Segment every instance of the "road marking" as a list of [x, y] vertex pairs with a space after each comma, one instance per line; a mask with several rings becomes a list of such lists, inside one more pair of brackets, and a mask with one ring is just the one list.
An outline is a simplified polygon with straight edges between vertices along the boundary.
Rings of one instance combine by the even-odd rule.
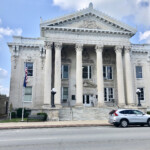
[[47, 137], [49, 138], [35, 138], [21, 139], [12, 139], [0, 140], [0, 142], [4, 142], [13, 141], [24, 141], [37, 140], [54, 140], [58, 138]]

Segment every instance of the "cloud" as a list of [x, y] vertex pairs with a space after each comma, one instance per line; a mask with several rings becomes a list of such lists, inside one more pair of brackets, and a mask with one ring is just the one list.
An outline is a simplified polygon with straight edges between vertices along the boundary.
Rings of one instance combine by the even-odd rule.
[[53, 0], [53, 4], [58, 6], [64, 9], [72, 9], [77, 10], [82, 9], [88, 7], [88, 4], [92, 1], [95, 8], [99, 10], [108, 14], [109, 15], [118, 19], [129, 16], [133, 16], [134, 18], [134, 22], [139, 25], [141, 25], [150, 26], [150, 0], [81, 0], [75, 0], [77, 1], [71, 0]]
[[0, 86], [0, 94], [4, 94], [8, 96], [9, 96], [9, 88], [5, 87], [1, 85]]
[[[11, 27], [6, 27], [6, 28], [1, 26], [0, 29], [0, 38], [3, 38], [5, 36], [10, 36], [15, 35], [20, 36], [22, 33], [22, 29], [21, 28], [13, 29], [9, 28]], [[2, 23], [2, 21], [0, 17], [0, 26]]]
[[3, 79], [7, 77], [8, 75], [8, 73], [5, 69], [1, 68], [0, 69], [0, 79]]
[[0, 27], [0, 38], [2, 38], [4, 36], [8, 36], [17, 35], [18, 36], [22, 34], [22, 29], [20, 28], [16, 29], [12, 29], [8, 27], [6, 28]]
[[147, 43], [150, 43], [150, 30], [146, 31], [144, 33], [140, 32], [139, 37], [139, 41], [145, 40]]

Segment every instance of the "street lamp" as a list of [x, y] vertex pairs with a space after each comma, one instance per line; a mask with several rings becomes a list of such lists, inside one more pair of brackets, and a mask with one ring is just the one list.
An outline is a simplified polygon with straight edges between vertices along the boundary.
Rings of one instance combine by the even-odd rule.
[[54, 100], [54, 96], [56, 93], [56, 91], [54, 87], [51, 91], [52, 96], [51, 99], [51, 107], [55, 107]]
[[138, 96], [138, 106], [141, 106], [140, 99], [140, 95], [141, 91], [142, 90], [138, 89], [137, 88], [136, 93]]

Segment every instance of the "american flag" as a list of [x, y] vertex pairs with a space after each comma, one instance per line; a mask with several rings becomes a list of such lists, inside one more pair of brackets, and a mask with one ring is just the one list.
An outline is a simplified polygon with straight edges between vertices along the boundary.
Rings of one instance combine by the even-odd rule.
[[25, 70], [25, 74], [23, 86], [26, 87], [27, 81], [28, 70], [26, 66]]

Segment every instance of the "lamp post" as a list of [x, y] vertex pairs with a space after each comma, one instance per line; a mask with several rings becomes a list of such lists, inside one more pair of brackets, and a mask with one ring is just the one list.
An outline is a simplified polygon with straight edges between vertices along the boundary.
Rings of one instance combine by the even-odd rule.
[[51, 91], [52, 96], [51, 99], [51, 107], [55, 107], [54, 100], [54, 96], [56, 93], [56, 91], [54, 87]]
[[136, 106], [141, 106], [140, 99], [140, 95], [141, 91], [142, 90], [138, 89], [137, 88], [136, 93], [138, 96], [138, 105]]

